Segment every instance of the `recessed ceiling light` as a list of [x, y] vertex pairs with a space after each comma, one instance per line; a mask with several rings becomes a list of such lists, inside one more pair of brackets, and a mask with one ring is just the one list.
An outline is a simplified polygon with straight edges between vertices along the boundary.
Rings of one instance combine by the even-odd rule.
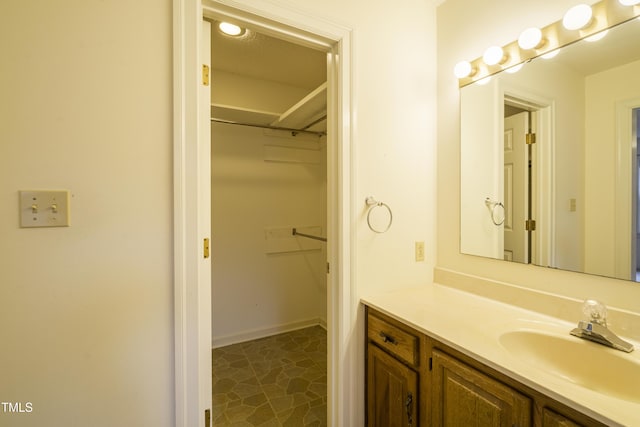
[[242, 28], [234, 24], [226, 22], [220, 22], [218, 26], [220, 30], [221, 31], [225, 34], [231, 36], [239, 36], [243, 34], [245, 30]]

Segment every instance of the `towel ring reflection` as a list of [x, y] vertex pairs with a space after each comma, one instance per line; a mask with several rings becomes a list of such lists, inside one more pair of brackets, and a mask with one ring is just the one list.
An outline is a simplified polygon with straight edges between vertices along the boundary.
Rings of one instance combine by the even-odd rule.
[[[385, 233], [391, 227], [393, 220], [393, 215], [390, 207], [386, 203], [377, 201], [373, 196], [370, 196], [365, 199], [365, 202], [369, 207], [367, 215], [367, 223], [370, 229], [376, 233]], [[371, 223], [370, 216], [372, 212], [376, 207], [382, 207], [386, 208], [389, 213], [389, 221], [385, 228], [381, 230], [374, 228]]]
[[[499, 226], [503, 224], [505, 220], [505, 208], [502, 202], [496, 202], [492, 201], [488, 196], [485, 200], [485, 204], [490, 212], [491, 219], [495, 226]], [[496, 210], [498, 207], [502, 208], [497, 213]], [[499, 216], [500, 211], [501, 211], [501, 216]], [[498, 219], [495, 218], [498, 214]]]

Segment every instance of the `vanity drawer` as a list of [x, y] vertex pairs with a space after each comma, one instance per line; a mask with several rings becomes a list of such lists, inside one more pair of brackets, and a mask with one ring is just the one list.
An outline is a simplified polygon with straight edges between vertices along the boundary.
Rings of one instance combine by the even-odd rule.
[[369, 312], [367, 319], [368, 325], [368, 338], [380, 347], [385, 349], [400, 359], [414, 366], [418, 365], [419, 358], [418, 355], [418, 345], [419, 339], [418, 335], [408, 332]]

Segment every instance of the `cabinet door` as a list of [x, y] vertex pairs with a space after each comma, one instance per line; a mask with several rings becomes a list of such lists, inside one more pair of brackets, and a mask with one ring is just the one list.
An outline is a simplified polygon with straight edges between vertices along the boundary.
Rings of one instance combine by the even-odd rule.
[[557, 413], [547, 408], [544, 408], [543, 411], [542, 423], [543, 427], [582, 427], [582, 425], [569, 419], [564, 416]]
[[448, 427], [491, 427], [495, 426], [506, 427], [526, 427], [531, 425], [532, 413], [530, 399], [504, 384], [489, 377], [471, 367], [444, 353], [434, 350], [432, 362], [433, 375], [432, 392], [432, 425]]
[[400, 362], [373, 344], [369, 343], [368, 348], [367, 381], [367, 426], [372, 427], [416, 427], [418, 423], [417, 413], [418, 397], [418, 376], [416, 372]]

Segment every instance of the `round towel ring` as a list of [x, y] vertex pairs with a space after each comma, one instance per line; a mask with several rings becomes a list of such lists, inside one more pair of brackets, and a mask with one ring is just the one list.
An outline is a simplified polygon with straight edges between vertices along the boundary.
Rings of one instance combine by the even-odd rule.
[[[504, 204], [500, 202], [496, 202], [492, 201], [488, 196], [485, 200], [485, 204], [489, 210], [491, 219], [495, 226], [499, 226], [503, 224], [505, 220], [505, 209]], [[500, 217], [496, 211], [496, 208], [500, 207], [502, 215]]]
[[[372, 231], [376, 233], [382, 234], [389, 230], [392, 224], [393, 220], [393, 215], [390, 207], [386, 203], [377, 201], [374, 197], [370, 196], [365, 199], [365, 202], [369, 207], [367, 214], [367, 224]], [[373, 225], [372, 227], [370, 216], [372, 212], [376, 207], [382, 207], [386, 208], [389, 213], [389, 221], [384, 229], [376, 229]]]

